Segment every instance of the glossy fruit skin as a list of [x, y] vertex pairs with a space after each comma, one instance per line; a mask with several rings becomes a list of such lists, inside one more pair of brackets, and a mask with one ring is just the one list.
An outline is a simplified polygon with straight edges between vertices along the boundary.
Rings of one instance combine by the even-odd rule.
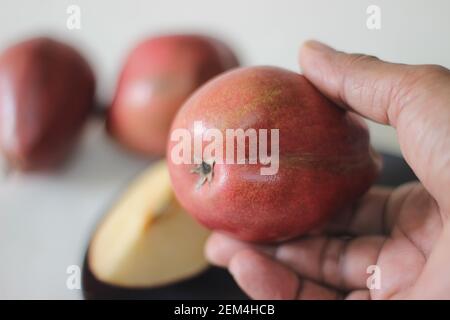
[[376, 178], [380, 168], [380, 158], [370, 147], [369, 134], [365, 123], [358, 117], [338, 107], [322, 95], [301, 75], [276, 67], [251, 67], [230, 71], [208, 83], [191, 96], [176, 116], [171, 129], [188, 128], [194, 137], [193, 122], [202, 120], [203, 130], [196, 133], [200, 135], [208, 128], [217, 128], [223, 132], [228, 128], [279, 129], [280, 142], [279, 153], [281, 158], [277, 175], [260, 175], [260, 165], [250, 164], [215, 164], [213, 180], [196, 189], [198, 175], [190, 173], [194, 165], [184, 164], [175, 164], [171, 158], [171, 149], [178, 142], [168, 141], [167, 157], [173, 188], [178, 199], [185, 209], [208, 228], [221, 231], [243, 240], [259, 242], [276, 242], [300, 236], [310, 231], [353, 202], [369, 188]]
[[77, 137], [89, 113], [94, 105], [95, 81], [92, 70], [84, 58], [74, 49], [67, 45], [49, 38], [42, 37], [30, 39], [15, 45], [6, 50], [0, 57], [0, 148], [10, 166], [18, 170], [47, 170], [61, 164], [73, 147]]
[[238, 66], [238, 60], [232, 51], [223, 43], [216, 39], [199, 35], [167, 35], [143, 40], [130, 54], [121, 73], [114, 100], [109, 110], [107, 126], [110, 133], [120, 142], [131, 150], [146, 155], [161, 156], [165, 154], [167, 139], [171, 123], [177, 111], [192, 92], [209, 79], [231, 68]]

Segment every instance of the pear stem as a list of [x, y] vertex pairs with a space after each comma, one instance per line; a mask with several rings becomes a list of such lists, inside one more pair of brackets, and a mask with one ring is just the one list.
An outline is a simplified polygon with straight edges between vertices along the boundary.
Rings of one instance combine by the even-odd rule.
[[213, 178], [214, 174], [214, 169], [215, 161], [213, 160], [211, 161], [203, 161], [191, 170], [191, 173], [199, 174], [199, 178], [196, 185], [196, 190], [200, 189], [202, 185], [204, 185], [206, 181], [210, 184]]

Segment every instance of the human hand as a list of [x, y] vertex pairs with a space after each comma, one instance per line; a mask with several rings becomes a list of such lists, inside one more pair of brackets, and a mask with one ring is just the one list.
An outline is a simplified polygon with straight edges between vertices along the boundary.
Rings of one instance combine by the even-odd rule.
[[[343, 107], [374, 121], [392, 126], [396, 129], [402, 154], [419, 179], [421, 183], [408, 183], [395, 189], [374, 187], [352, 207], [337, 215], [335, 219], [312, 234], [276, 245], [259, 245], [242, 242], [218, 233], [212, 234], [206, 246], [206, 255], [213, 264], [227, 267], [239, 285], [253, 299], [450, 299], [450, 153], [450, 71], [442, 67], [429, 65], [415, 66], [387, 63], [370, 56], [344, 54], [317, 42], [311, 41], [304, 45], [300, 53], [300, 63], [304, 74], [320, 91]], [[368, 276], [367, 267], [371, 265], [377, 265], [381, 273], [381, 288], [369, 290], [366, 284]]]

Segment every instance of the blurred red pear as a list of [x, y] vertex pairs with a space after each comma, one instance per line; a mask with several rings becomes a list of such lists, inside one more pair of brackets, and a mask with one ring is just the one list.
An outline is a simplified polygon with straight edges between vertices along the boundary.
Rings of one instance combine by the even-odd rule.
[[142, 154], [164, 156], [170, 124], [179, 108], [192, 92], [209, 79], [225, 71], [238, 65], [237, 59], [232, 51], [222, 42], [213, 38], [197, 35], [168, 35], [147, 39], [140, 43], [130, 54], [121, 73], [114, 100], [109, 110], [108, 123], [108, 130], [117, 140], [130, 149]]
[[11, 167], [21, 170], [48, 169], [61, 163], [71, 150], [79, 132], [94, 104], [95, 81], [92, 71], [86, 61], [75, 49], [57, 41], [47, 38], [35, 38], [20, 43], [9, 48], [0, 57], [0, 148]]

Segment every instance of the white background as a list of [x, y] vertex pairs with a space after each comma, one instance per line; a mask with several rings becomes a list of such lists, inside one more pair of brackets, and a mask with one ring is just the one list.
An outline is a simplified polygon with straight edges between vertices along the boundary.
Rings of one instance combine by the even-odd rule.
[[[123, 0], [119, 1], [103, 0], [0, 0], [0, 50], [26, 36], [50, 34], [81, 47], [94, 67], [98, 77], [99, 97], [106, 103], [110, 100], [121, 64], [129, 49], [144, 36], [165, 32], [204, 32], [220, 37], [234, 47], [245, 65], [270, 64], [297, 70], [297, 54], [300, 43], [311, 38], [319, 39], [342, 50], [368, 53], [392, 61], [407, 63], [434, 63], [450, 67], [450, 0], [388, 0], [382, 1], [348, 0], [344, 1], [324, 0], [305, 1], [297, 0], [226, 0], [222, 1], [206, 0], [175, 1], [171, 0]], [[90, 123], [74, 158], [63, 171], [50, 176], [38, 175], [25, 176], [15, 173], [0, 184], [0, 298], [79, 298], [80, 292], [66, 289], [66, 266], [73, 264], [80, 264], [91, 230], [113, 196], [133, 175], [145, 166], [146, 162], [124, 152], [104, 136], [100, 123]], [[378, 149], [399, 153], [393, 129], [371, 124], [372, 140]], [[368, 30], [366, 26], [366, 9], [371, 3], [381, 7], [381, 30]], [[80, 5], [82, 29], [70, 31], [66, 28], [67, 8], [71, 4]]]

